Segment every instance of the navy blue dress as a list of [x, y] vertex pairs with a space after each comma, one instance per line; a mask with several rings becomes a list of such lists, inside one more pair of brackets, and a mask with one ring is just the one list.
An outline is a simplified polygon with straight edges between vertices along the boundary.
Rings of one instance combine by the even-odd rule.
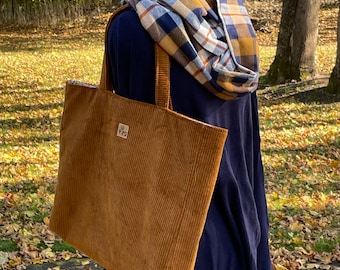
[[[228, 129], [229, 133], [225, 147], [216, 186], [211, 203], [203, 233], [200, 241], [195, 270], [251, 270], [255, 269], [264, 270], [271, 269], [268, 241], [268, 221], [264, 185], [263, 169], [260, 152], [260, 146], [257, 99], [255, 93], [245, 95], [237, 100], [231, 101], [226, 101], [216, 97], [201, 85], [174, 60], [171, 60], [171, 69], [170, 73], [172, 105], [174, 110], [199, 120]], [[111, 72], [116, 92], [123, 96], [145, 102], [154, 103], [155, 73], [154, 42], [141, 25], [135, 11], [131, 9], [119, 15], [113, 22], [109, 29], [108, 36], [109, 55]]]

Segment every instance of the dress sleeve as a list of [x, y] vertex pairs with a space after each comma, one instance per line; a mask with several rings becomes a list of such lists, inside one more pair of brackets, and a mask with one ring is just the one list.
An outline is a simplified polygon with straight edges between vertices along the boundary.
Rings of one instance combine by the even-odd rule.
[[109, 69], [113, 83], [115, 92], [118, 94], [128, 98], [150, 103], [155, 103], [155, 97], [154, 91], [155, 87], [155, 67], [154, 42], [142, 26], [134, 10], [130, 9], [117, 16], [110, 25], [108, 32], [108, 53], [110, 65]]

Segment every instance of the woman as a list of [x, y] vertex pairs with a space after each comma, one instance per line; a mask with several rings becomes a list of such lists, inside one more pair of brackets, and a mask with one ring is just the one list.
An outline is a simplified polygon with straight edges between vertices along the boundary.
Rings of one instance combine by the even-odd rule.
[[171, 66], [170, 75], [172, 106], [174, 110], [193, 118], [228, 129], [229, 133], [221, 162], [219, 174], [200, 243], [195, 266], [195, 270], [250, 270], [255, 269], [264, 270], [271, 269], [268, 241], [268, 220], [265, 196], [263, 168], [261, 159], [257, 101], [255, 90], [258, 78], [258, 67], [256, 38], [245, 9], [240, 0], [218, 0], [210, 5], [203, 0], [162, 1], [152, 0], [130, 0], [131, 9], [122, 13], [113, 21], [108, 33], [108, 50], [111, 68], [111, 73], [116, 93], [129, 98], [150, 103], [155, 103], [155, 71], [154, 42], [159, 43], [171, 56]]

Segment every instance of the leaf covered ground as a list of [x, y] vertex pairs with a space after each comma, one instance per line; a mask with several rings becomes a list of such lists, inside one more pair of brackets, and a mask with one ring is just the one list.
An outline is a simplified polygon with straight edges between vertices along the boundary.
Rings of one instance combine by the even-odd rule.
[[[98, 83], [103, 49], [102, 41], [104, 25], [96, 23], [85, 28], [70, 24], [53, 30], [1, 28], [0, 33], [0, 185], [0, 269], [25, 269], [28, 265], [80, 258], [84, 256], [62, 241], [48, 230], [49, 215], [53, 202], [57, 171], [59, 126], [63, 103], [63, 88], [66, 80], [75, 79], [92, 83]], [[335, 62], [336, 44], [335, 32], [337, 9], [324, 9], [320, 16], [321, 23], [319, 47], [317, 53], [317, 66], [320, 76], [311, 82], [293, 82], [277, 86], [262, 85], [258, 91], [263, 157], [266, 175], [266, 186], [270, 224], [270, 242], [273, 261], [279, 269], [336, 269], [340, 262], [340, 163], [340, 104], [338, 98], [327, 96], [323, 91]], [[275, 53], [275, 45], [277, 34], [277, 7], [273, 5], [263, 11], [269, 19], [258, 32], [260, 43], [262, 75], [267, 71]]]

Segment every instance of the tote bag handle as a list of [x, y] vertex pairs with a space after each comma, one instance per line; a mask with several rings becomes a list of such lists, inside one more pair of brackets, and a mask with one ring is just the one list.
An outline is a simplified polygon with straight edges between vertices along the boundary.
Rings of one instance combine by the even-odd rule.
[[[155, 99], [155, 105], [168, 109], [171, 107], [170, 100], [170, 64], [169, 55], [155, 42]], [[111, 24], [114, 18], [124, 11], [129, 9], [129, 5], [127, 4], [116, 9], [113, 14], [110, 18], [108, 23], [106, 27], [105, 36], [105, 43], [104, 56], [103, 60], [101, 77], [100, 82], [99, 89], [109, 91], [113, 90], [113, 84], [110, 75], [110, 64], [108, 54], [108, 31]]]

